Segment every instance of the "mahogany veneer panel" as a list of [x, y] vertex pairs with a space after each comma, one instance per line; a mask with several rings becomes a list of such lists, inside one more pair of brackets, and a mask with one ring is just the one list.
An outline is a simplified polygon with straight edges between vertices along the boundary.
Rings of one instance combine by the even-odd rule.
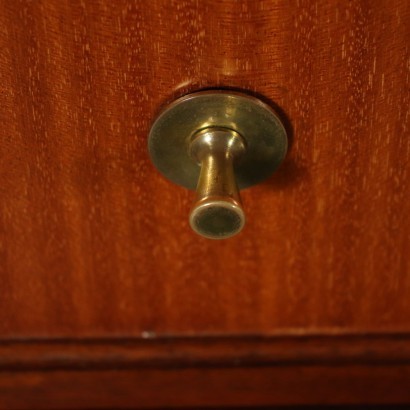
[[[190, 333], [265, 333], [345, 329], [352, 331], [386, 329], [405, 332], [410, 329], [409, 218], [409, 87], [410, 1], [384, 1], [158, 1], [47, 1], [2, 1], [0, 12], [1, 138], [0, 159], [0, 331], [2, 337], [138, 335]], [[280, 106], [291, 136], [291, 151], [279, 172], [265, 183], [242, 194], [249, 221], [241, 236], [216, 243], [196, 236], [188, 227], [187, 218], [192, 194], [165, 181], [150, 164], [146, 147], [148, 127], [162, 105], [185, 93], [208, 87], [234, 87], [257, 93]]]
[[[72, 0], [0, 1], [0, 316], [0, 408], [129, 408], [304, 404], [405, 403], [410, 401], [410, 274], [408, 264], [409, 245], [410, 57], [410, 1], [348, 1], [216, 1], [158, 0], [144, 1]], [[211, 87], [226, 87], [255, 93], [279, 109], [290, 135], [291, 150], [281, 169], [267, 182], [242, 194], [249, 222], [241, 235], [231, 240], [215, 242], [200, 238], [190, 231], [187, 220], [192, 194], [165, 181], [150, 163], [146, 147], [149, 126], [162, 106], [185, 93]]]

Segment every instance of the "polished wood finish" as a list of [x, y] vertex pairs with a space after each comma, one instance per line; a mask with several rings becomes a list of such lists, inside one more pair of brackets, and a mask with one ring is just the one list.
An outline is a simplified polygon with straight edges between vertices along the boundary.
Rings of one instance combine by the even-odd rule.
[[410, 338], [408, 334], [379, 333], [360, 335], [344, 333], [308, 335], [295, 334], [283, 336], [237, 336], [167, 337], [84, 339], [43, 339], [3, 340], [0, 344], [0, 408], [8, 409], [35, 408], [65, 409], [69, 408], [159, 408], [179, 406], [198, 409], [203, 406], [254, 406], [274, 404], [302, 404], [401, 403], [410, 402], [408, 383], [410, 379]]
[[410, 366], [410, 336], [406, 334], [376, 334], [363, 335], [349, 334], [320, 335], [252, 336], [234, 336], [168, 337], [140, 339], [130, 338], [81, 339], [28, 339], [17, 341], [2, 341], [0, 345], [0, 371], [71, 370], [111, 370], [155, 368], [165, 368], [173, 370], [182, 368], [199, 367], [204, 368], [229, 367], [286, 366], [347, 365]]
[[[0, 2], [1, 145], [0, 158], [0, 337], [8, 341], [41, 338], [152, 338], [158, 336], [259, 334], [263, 335], [369, 333], [410, 334], [409, 214], [410, 90], [409, 60], [410, 4], [407, 0], [361, 1], [209, 0], [197, 2], [184, 0], [126, 1], [4, 1]], [[150, 162], [146, 148], [149, 126], [162, 106], [185, 93], [212, 87], [222, 87], [244, 90], [262, 97], [280, 111], [291, 138], [291, 152], [278, 172], [264, 184], [241, 193], [248, 222], [243, 232], [233, 239], [215, 242], [196, 236], [188, 227], [188, 215], [194, 194], [165, 181]], [[42, 389], [58, 384], [65, 389], [80, 374], [39, 376], [36, 372], [24, 383], [25, 373], [0, 377], [0, 397], [7, 396], [4, 407], [21, 386], [38, 382]], [[408, 367], [401, 374], [393, 365], [386, 379], [409, 384]], [[357, 373], [348, 367], [336, 377], [365, 378], [366, 365]], [[279, 396], [270, 396], [273, 402], [294, 402], [293, 394]], [[408, 399], [401, 386], [395, 384], [396, 402]], [[281, 368], [271, 368], [263, 373], [277, 382]], [[363, 396], [345, 395], [339, 401], [358, 402]], [[320, 395], [304, 395], [312, 404]], [[102, 382], [107, 375], [95, 375], [94, 382]]]
[[[3, 375], [0, 379], [1, 408], [14, 409], [25, 408], [29, 402], [31, 408], [63, 409], [72, 408], [160, 408], [178, 406], [196, 408], [203, 406], [259, 406], [273, 404], [306, 404], [397, 403], [410, 402], [410, 336], [401, 334], [373, 334], [364, 336], [339, 334], [333, 335], [270, 337], [224, 337], [160, 338], [143, 340], [125, 339], [75, 340], [32, 340], [4, 342], [0, 345], [0, 369]], [[47, 391], [47, 401], [43, 399]]]

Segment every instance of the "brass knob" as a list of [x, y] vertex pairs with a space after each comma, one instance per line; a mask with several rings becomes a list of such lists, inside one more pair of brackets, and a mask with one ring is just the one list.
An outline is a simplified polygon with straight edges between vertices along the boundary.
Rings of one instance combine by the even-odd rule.
[[191, 211], [189, 219], [192, 229], [201, 235], [213, 239], [222, 239], [235, 235], [244, 227], [245, 217], [242, 207], [238, 188], [236, 183], [233, 166], [235, 161], [239, 160], [246, 149], [244, 140], [237, 132], [224, 128], [213, 127], [205, 129], [194, 135], [189, 147], [191, 157], [200, 164], [201, 169], [196, 192], [196, 200]]
[[196, 198], [190, 213], [189, 221], [193, 230], [202, 236], [213, 239], [222, 239], [230, 237], [240, 232], [245, 224], [245, 216], [241, 203], [239, 190], [261, 182], [272, 174], [284, 159], [287, 149], [287, 139], [286, 132], [278, 116], [272, 108], [258, 99], [249, 95], [230, 91], [214, 90], [192, 93], [178, 99], [165, 108], [153, 123], [148, 140], [150, 156], [157, 169], [170, 180], [189, 189], [196, 189]]

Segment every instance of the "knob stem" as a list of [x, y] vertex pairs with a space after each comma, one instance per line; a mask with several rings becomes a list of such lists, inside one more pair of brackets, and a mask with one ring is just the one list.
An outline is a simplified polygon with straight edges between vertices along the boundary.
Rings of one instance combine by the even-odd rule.
[[190, 214], [190, 224], [193, 230], [203, 236], [213, 239], [222, 239], [230, 237], [236, 234], [243, 228], [245, 221], [245, 216], [241, 205], [241, 201], [234, 174], [234, 164], [246, 150], [244, 139], [236, 132], [226, 128], [212, 127], [200, 131], [193, 136], [189, 149], [191, 157], [201, 165], [201, 170], [196, 191], [196, 199]]

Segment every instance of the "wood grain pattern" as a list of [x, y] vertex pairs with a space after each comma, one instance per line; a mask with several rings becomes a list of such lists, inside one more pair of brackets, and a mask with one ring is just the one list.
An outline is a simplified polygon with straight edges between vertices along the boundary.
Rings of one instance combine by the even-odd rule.
[[410, 396], [410, 334], [376, 333], [361, 335], [345, 333], [306, 335], [296, 334], [283, 336], [217, 336], [122, 338], [114, 337], [99, 339], [36, 339], [4, 340], [0, 341], [0, 409], [50, 408], [54, 409], [83, 408], [198, 408], [238, 406], [286, 405], [309, 404], [391, 404], [409, 403]]
[[[290, 335], [387, 333], [408, 334], [410, 330], [409, 214], [410, 98], [410, 2], [406, 0], [350, 1], [220, 0], [84, 1], [78, 0], [0, 1], [0, 329], [0, 339], [10, 341], [37, 338], [150, 338], [180, 335]], [[149, 126], [163, 105], [188, 92], [214, 87], [234, 88], [259, 95], [280, 109], [291, 136], [291, 149], [283, 166], [268, 182], [242, 193], [248, 222], [242, 234], [232, 240], [213, 242], [194, 235], [187, 224], [193, 194], [164, 180], [151, 165], [146, 148]], [[43, 389], [48, 383], [61, 393], [78, 377], [85, 382], [87, 375], [40, 375], [33, 371], [32, 379], [25, 382], [21, 373], [0, 378], [0, 394], [7, 409], [19, 389]], [[385, 367], [388, 383], [382, 386], [382, 367], [375, 371], [375, 403], [408, 399], [403, 382], [409, 379], [408, 367]], [[331, 368], [329, 379], [335, 381], [328, 394], [336, 400], [349, 392], [336, 394], [337, 388], [349, 379], [360, 391], [344, 401], [360, 403], [372, 381], [372, 366], [354, 370]], [[280, 369], [269, 368], [260, 376], [266, 389], [277, 383], [285, 389], [269, 396], [276, 404], [292, 403], [294, 395], [285, 388], [287, 376], [280, 382]], [[313, 404], [321, 395], [313, 387], [326, 372], [310, 370], [300, 380], [300, 399]], [[194, 370], [177, 380], [184, 384], [193, 375], [194, 393], [210, 374], [233, 394], [218, 374]], [[122, 376], [115, 382], [119, 392], [131, 381], [144, 383], [144, 375], [130, 371], [131, 380]], [[94, 374], [94, 383], [107, 383], [113, 376]], [[262, 394], [260, 400], [240, 401], [244, 404], [267, 404], [269, 397]], [[250, 377], [244, 373], [227, 377], [233, 384]], [[263, 389], [249, 383], [254, 398]], [[236, 405], [237, 400], [226, 399], [225, 405]], [[114, 399], [105, 405], [118, 406]], [[185, 405], [198, 405], [187, 399]]]
[[[217, 1], [88, 2], [84, 1], [2, 1], [0, 17], [2, 113], [0, 180], [1, 184], [1, 272], [0, 329], [2, 336], [83, 336], [192, 333], [284, 332], [293, 328], [309, 332], [317, 329], [410, 330], [409, 223], [409, 55], [410, 5], [408, 1], [347, 2]], [[292, 150], [280, 171], [264, 185], [242, 192], [249, 224], [238, 238], [216, 243], [192, 234], [186, 221], [193, 194], [165, 181], [152, 167], [145, 147], [149, 126], [161, 105], [188, 91], [221, 86], [237, 87], [259, 93], [281, 106], [293, 130]]]
[[332, 335], [269, 337], [225, 337], [161, 338], [141, 340], [111, 338], [96, 340], [32, 340], [0, 342], [0, 409], [38, 408], [51, 409], [84, 408], [167, 408], [176, 406], [194, 408], [201, 406], [230, 406], [282, 404], [302, 404], [405, 403], [410, 401], [410, 335], [391, 334], [353, 335]]

